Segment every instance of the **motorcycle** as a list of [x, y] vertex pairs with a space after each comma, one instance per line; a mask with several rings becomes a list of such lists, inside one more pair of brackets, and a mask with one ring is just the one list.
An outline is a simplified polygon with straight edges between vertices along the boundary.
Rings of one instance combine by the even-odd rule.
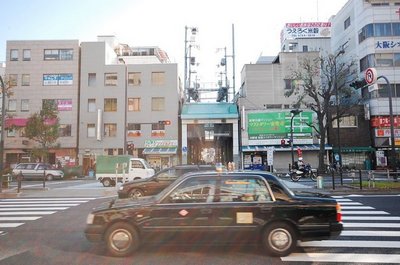
[[296, 182], [300, 180], [300, 178], [311, 178], [311, 180], [315, 182], [317, 178], [317, 170], [312, 168], [310, 164], [306, 164], [302, 169], [298, 168], [297, 169], [293, 169], [290, 173], [290, 177], [293, 182]]

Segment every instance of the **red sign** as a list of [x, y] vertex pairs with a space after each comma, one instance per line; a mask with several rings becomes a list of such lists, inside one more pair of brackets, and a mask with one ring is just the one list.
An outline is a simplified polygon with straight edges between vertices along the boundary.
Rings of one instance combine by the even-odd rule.
[[367, 83], [368, 84], [370, 85], [376, 82], [377, 78], [377, 72], [375, 68], [368, 68], [365, 73], [365, 79]]
[[[380, 128], [385, 127], [389, 127], [391, 126], [390, 121], [390, 117], [388, 116], [376, 116], [371, 118], [371, 127], [376, 127]], [[400, 125], [400, 116], [394, 116], [394, 127], [399, 127]]]

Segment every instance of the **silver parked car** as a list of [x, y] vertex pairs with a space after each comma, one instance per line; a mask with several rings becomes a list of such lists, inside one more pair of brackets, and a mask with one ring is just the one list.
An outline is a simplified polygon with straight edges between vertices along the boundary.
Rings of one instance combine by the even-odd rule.
[[64, 175], [63, 171], [60, 170], [53, 167], [52, 165], [44, 163], [20, 163], [13, 169], [12, 174], [15, 177], [20, 174], [22, 174], [22, 179], [41, 179], [45, 176], [46, 180], [52, 180], [56, 178], [61, 179], [63, 179]]

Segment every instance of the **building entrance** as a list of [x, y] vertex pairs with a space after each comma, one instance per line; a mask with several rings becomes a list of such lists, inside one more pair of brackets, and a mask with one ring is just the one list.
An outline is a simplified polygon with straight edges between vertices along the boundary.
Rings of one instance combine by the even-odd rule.
[[218, 124], [211, 123], [207, 124], [192, 124], [188, 125], [188, 164], [213, 164], [220, 162], [223, 164], [233, 161], [233, 149], [232, 128], [232, 124]]

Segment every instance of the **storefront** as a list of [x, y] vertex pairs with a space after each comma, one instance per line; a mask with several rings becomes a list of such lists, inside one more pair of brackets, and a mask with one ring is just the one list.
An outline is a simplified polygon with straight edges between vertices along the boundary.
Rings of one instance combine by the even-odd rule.
[[144, 144], [144, 148], [142, 153], [145, 157], [145, 158], [156, 171], [178, 164], [177, 150], [178, 148], [178, 140], [146, 140]]

